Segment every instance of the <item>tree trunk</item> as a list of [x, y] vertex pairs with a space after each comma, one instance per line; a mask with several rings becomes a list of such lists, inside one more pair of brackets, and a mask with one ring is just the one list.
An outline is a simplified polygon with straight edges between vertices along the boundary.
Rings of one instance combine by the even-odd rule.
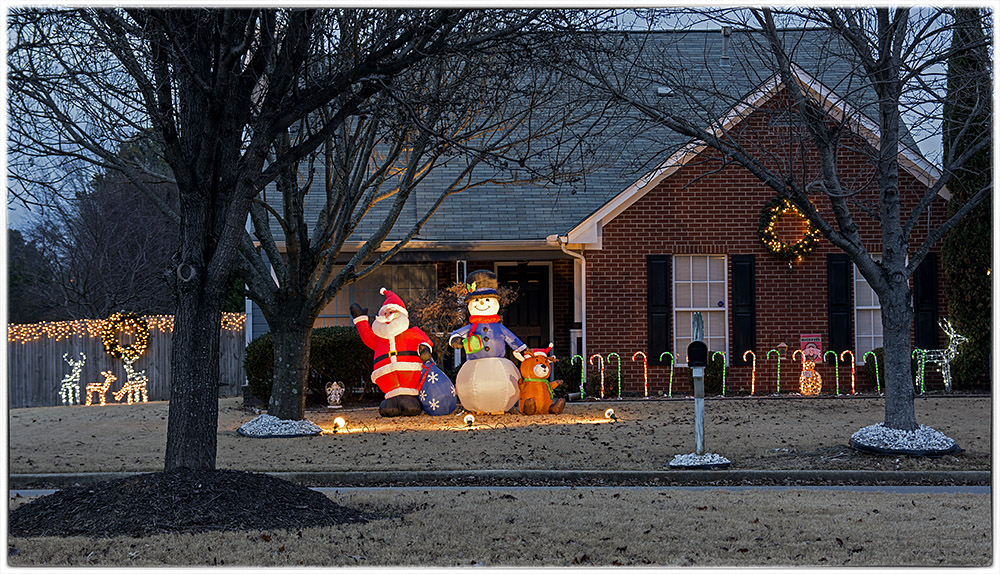
[[312, 325], [302, 326], [295, 319], [280, 317], [273, 317], [268, 320], [274, 343], [274, 376], [267, 414], [286, 420], [302, 420], [305, 415], [306, 396], [309, 376], [309, 362]]
[[882, 311], [884, 358], [885, 365], [879, 365], [885, 381], [885, 427], [903, 430], [913, 430], [918, 427], [915, 416], [914, 405], [914, 386], [911, 371], [911, 351], [910, 338], [913, 313], [910, 301], [911, 290], [905, 280], [901, 282], [891, 282], [885, 294], [879, 294]]
[[179, 282], [180, 295], [174, 324], [172, 344], [170, 394], [165, 465], [167, 471], [180, 468], [201, 469], [214, 469], [216, 463], [220, 343], [221, 299], [202, 296], [198, 279], [187, 282]]

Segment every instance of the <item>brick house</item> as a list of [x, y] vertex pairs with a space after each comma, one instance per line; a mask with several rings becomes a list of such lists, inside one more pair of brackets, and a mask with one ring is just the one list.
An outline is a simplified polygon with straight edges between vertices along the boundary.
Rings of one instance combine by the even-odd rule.
[[[405, 299], [420, 290], [448, 287], [475, 269], [494, 269], [501, 283], [519, 288], [519, 298], [505, 314], [504, 323], [531, 346], [542, 347], [553, 341], [557, 357], [619, 354], [624, 394], [644, 394], [643, 364], [630, 359], [640, 350], [648, 357], [649, 393], [667, 392], [671, 360], [659, 361], [665, 350], [674, 356], [672, 392], [691, 393], [684, 362], [693, 311], [702, 312], [709, 351], [725, 353], [727, 393], [746, 393], [765, 394], [777, 391], [778, 361], [767, 351], [787, 346], [781, 366], [781, 393], [798, 391], [798, 363], [790, 360], [804, 335], [819, 335], [823, 351], [854, 352], [857, 390], [875, 390], [860, 369], [866, 352], [881, 346], [881, 318], [870, 288], [844, 253], [822, 238], [813, 253], [791, 265], [766, 251], [757, 234], [762, 208], [776, 193], [735, 163], [720, 168], [712, 150], [667, 133], [656, 135], [666, 151], [661, 164], [652, 171], [632, 172], [622, 166], [607, 166], [588, 175], [587, 184], [571, 191], [534, 188], [480, 188], [450, 197], [414, 240], [387, 265], [350, 287], [324, 310], [315, 326], [350, 325], [349, 303], [377, 308], [383, 301], [377, 290], [385, 285]], [[814, 151], [794, 123], [788, 123], [785, 91], [775, 77], [758, 83], [747, 77], [742, 102], [719, 120], [732, 137], [751, 137], [771, 153], [771, 161], [786, 161], [793, 141], [801, 160], [796, 176], [809, 177], [818, 169]], [[937, 245], [914, 276], [915, 344], [923, 348], [939, 348], [938, 318], [946, 315]], [[853, 142], [846, 142], [838, 157], [841, 176], [857, 185], [859, 201], [878, 200], [870, 159], [861, 151], [878, 137], [862, 122]], [[903, 208], [914, 205], [938, 174], [919, 154], [908, 149], [900, 153]], [[856, 217], [868, 252], [879, 253], [880, 233], [874, 218]], [[910, 244], [922, 241], [928, 227], [944, 221], [946, 197], [936, 199], [929, 212], [927, 226], [915, 232]], [[701, 55], [722, 48], [718, 32], [686, 32], [706, 46]], [[267, 330], [259, 312], [248, 303], [248, 338]], [[801, 69], [799, 79], [823, 97], [831, 90]], [[835, 389], [835, 366], [819, 365], [827, 394]], [[850, 366], [839, 363], [839, 392], [850, 392]], [[402, 215], [396, 228], [407, 229], [418, 213]], [[842, 104], [830, 107], [831, 116], [854, 112]], [[748, 349], [756, 354], [756, 369], [742, 358]], [[829, 206], [818, 200], [817, 207], [829, 217]]]

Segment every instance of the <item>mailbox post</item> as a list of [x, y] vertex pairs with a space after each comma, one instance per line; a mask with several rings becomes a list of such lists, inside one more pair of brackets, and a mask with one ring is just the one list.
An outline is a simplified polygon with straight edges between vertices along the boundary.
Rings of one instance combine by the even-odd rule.
[[711, 469], [728, 468], [731, 462], [723, 456], [705, 452], [704, 437], [704, 406], [705, 394], [704, 384], [705, 370], [708, 364], [708, 349], [704, 340], [703, 316], [698, 312], [694, 312], [692, 319], [693, 335], [692, 340], [687, 349], [687, 364], [691, 371], [694, 387], [695, 409], [695, 428], [696, 452], [691, 454], [677, 455], [668, 465], [673, 468], [692, 468]]
[[696, 454], [700, 456], [705, 453], [704, 444], [704, 382], [705, 369], [708, 363], [708, 349], [706, 344], [703, 340], [704, 336], [703, 319], [700, 312], [695, 312], [692, 319], [693, 339], [687, 349], [687, 360], [689, 368], [691, 368], [694, 387], [695, 411], [695, 432]]

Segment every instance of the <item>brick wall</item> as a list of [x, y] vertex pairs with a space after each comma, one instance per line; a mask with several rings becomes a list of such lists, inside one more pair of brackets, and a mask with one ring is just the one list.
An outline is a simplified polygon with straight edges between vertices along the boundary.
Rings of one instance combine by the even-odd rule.
[[[617, 352], [621, 356], [625, 391], [643, 393], [642, 363], [628, 360], [635, 351], [647, 351], [646, 256], [652, 254], [755, 254], [757, 347], [756, 393], [773, 393], [776, 387], [777, 361], [765, 361], [765, 353], [784, 341], [788, 346], [788, 356], [799, 347], [799, 334], [823, 333], [823, 349], [829, 349], [827, 303], [827, 254], [841, 252], [824, 238], [807, 259], [792, 266], [768, 253], [759, 241], [757, 232], [762, 206], [777, 194], [744, 169], [732, 164], [720, 169], [719, 161], [694, 160], [657, 186], [603, 228], [603, 250], [587, 251], [587, 306], [588, 354]], [[792, 165], [800, 182], [816, 180], [819, 161], [807, 145], [797, 145], [787, 128], [769, 129], [767, 113], [759, 111], [740, 126], [744, 134], [752, 134], [753, 143], [773, 166]], [[844, 181], [858, 192], [857, 199], [877, 206], [877, 186], [873, 179], [874, 170], [859, 141], [841, 150], [838, 164]], [[869, 253], [881, 252], [880, 230], [876, 221], [853, 206], [852, 211]], [[929, 216], [924, 214], [909, 242], [913, 248], [925, 238], [928, 227], [943, 221], [945, 200], [936, 198]], [[727, 367], [727, 393], [750, 392], [751, 366]], [[926, 188], [902, 169], [899, 176], [904, 208], [914, 205]], [[784, 359], [781, 366], [781, 391], [798, 392], [799, 363]], [[649, 367], [650, 392], [667, 391], [669, 367]], [[686, 368], [674, 371], [674, 392], [691, 393]], [[835, 375], [833, 365], [819, 365], [825, 392], [833, 392]], [[943, 266], [938, 259], [939, 316], [946, 317]], [[727, 259], [730, 350], [732, 345], [731, 260]], [[840, 391], [850, 390], [850, 365], [840, 364]], [[873, 389], [875, 384], [865, 381], [859, 364], [856, 385], [861, 390]], [[824, 199], [815, 202], [828, 221], [833, 221], [828, 201]], [[929, 385], [936, 379], [928, 374]]]

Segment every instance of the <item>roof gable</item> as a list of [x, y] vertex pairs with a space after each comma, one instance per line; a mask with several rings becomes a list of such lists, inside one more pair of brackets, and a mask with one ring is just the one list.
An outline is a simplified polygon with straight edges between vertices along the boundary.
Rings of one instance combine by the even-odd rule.
[[[583, 244], [592, 249], [601, 249], [603, 227], [643, 197], [660, 183], [702, 153], [707, 146], [703, 143], [692, 142], [675, 152], [662, 163], [625, 189], [566, 233], [567, 243]], [[793, 63], [792, 72], [807, 94], [813, 97], [834, 119], [853, 118], [853, 130], [876, 149], [880, 139], [878, 125], [863, 114], [857, 112], [851, 104]], [[785, 86], [776, 73], [716, 121], [714, 134], [719, 135], [735, 127], [769, 100], [778, 95]], [[900, 166], [924, 185], [931, 186], [940, 176], [940, 172], [918, 152], [914, 151], [910, 146], [904, 145], [899, 153]], [[950, 199], [950, 194], [945, 188], [938, 193], [945, 199]]]

